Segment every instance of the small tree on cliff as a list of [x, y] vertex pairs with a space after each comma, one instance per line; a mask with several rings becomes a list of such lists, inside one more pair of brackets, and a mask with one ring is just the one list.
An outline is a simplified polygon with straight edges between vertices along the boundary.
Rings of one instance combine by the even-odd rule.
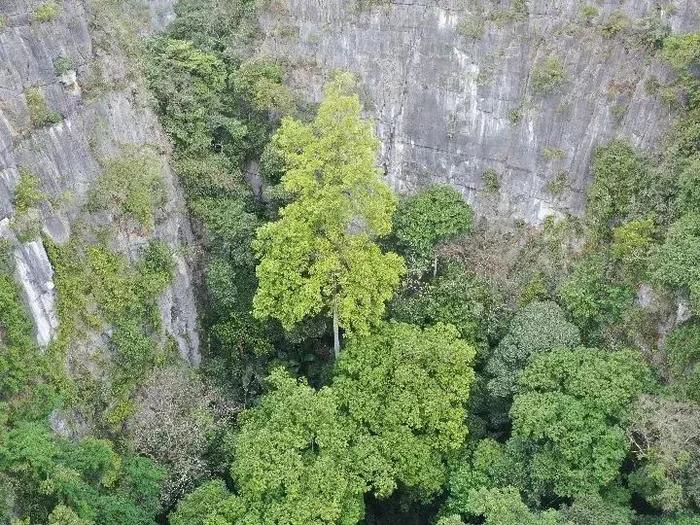
[[395, 221], [395, 233], [399, 246], [403, 250], [410, 267], [421, 272], [432, 262], [434, 277], [437, 273], [438, 257], [436, 245], [471, 230], [474, 218], [472, 210], [459, 193], [452, 187], [441, 185], [435, 185], [425, 189], [414, 195], [403, 199], [398, 208]]
[[283, 189], [292, 196], [293, 201], [281, 210], [279, 220], [258, 228], [254, 248], [260, 261], [257, 270], [259, 288], [254, 299], [254, 314], [259, 318], [276, 317], [287, 330], [308, 315], [326, 313], [333, 318], [335, 355], [339, 354], [339, 328], [362, 334], [381, 318], [387, 300], [391, 298], [405, 270], [404, 262], [398, 255], [381, 251], [375, 240], [390, 233], [396, 201], [391, 189], [383, 183], [375, 163], [379, 144], [369, 122], [362, 120], [359, 98], [352, 92], [353, 82], [350, 75], [340, 74], [329, 85], [314, 121], [308, 125], [292, 119], [285, 119], [273, 142], [283, 156], [286, 170], [282, 178]]

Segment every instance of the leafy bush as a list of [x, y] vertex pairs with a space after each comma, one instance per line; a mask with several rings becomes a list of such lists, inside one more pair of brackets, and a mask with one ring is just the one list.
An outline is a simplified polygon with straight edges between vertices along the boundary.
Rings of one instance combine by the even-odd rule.
[[28, 108], [31, 125], [35, 127], [42, 127], [48, 125], [55, 124], [61, 121], [61, 114], [49, 108], [40, 87], [33, 87], [25, 90], [24, 95]]
[[427, 500], [439, 492], [446, 475], [444, 463], [448, 456], [461, 447], [467, 434], [464, 421], [467, 414], [466, 405], [474, 376], [471, 363], [475, 355], [474, 348], [460, 340], [458, 331], [453, 326], [441, 324], [422, 330], [416, 326], [390, 322], [373, 335], [352, 340], [339, 360], [332, 386], [338, 396], [341, 413], [346, 414], [357, 429], [357, 454], [365, 459], [357, 467], [376, 496], [387, 497], [399, 486], [408, 487]]
[[458, 328], [462, 339], [476, 343], [483, 343], [500, 332], [498, 314], [501, 307], [500, 301], [484, 282], [457, 264], [449, 264], [444, 273], [428, 283], [424, 283], [415, 290], [405, 290], [394, 299], [390, 309], [391, 317], [402, 322], [415, 324], [426, 327], [438, 322], [448, 323]]
[[684, 214], [700, 210], [700, 155], [696, 154], [685, 162], [676, 180], [676, 192], [674, 206], [673, 206], [676, 217], [680, 217]]
[[649, 257], [655, 244], [657, 226], [649, 219], [642, 220], [631, 221], [613, 229], [612, 240], [610, 246], [610, 252], [617, 265], [621, 268], [621, 274], [632, 284], [637, 284], [645, 279]]
[[631, 145], [623, 141], [616, 140], [596, 150], [592, 169], [594, 180], [588, 190], [586, 219], [594, 239], [608, 239], [612, 227], [629, 218], [639, 218], [652, 211], [651, 194], [654, 189], [654, 183], [644, 160]]
[[291, 92], [283, 83], [283, 68], [279, 64], [264, 58], [253, 58], [242, 63], [234, 76], [234, 81], [240, 94], [251, 101], [255, 109], [262, 111], [267, 111], [282, 115], [291, 113], [296, 105]]
[[[156, 300], [170, 282], [174, 269], [170, 249], [163, 242], [153, 241], [146, 246], [138, 263], [132, 266], [121, 256], [109, 250], [106, 246], [98, 244], [90, 245], [75, 235], [65, 246], [48, 245], [50, 259], [55, 271], [54, 278], [57, 291], [57, 307], [61, 322], [59, 333], [59, 344], [65, 345], [72, 341], [80, 341], [88, 330], [103, 330], [108, 326], [112, 327], [110, 346], [113, 353], [113, 366], [111, 370], [112, 391], [107, 394], [116, 396], [122, 401], [128, 397], [135, 385], [155, 364], [160, 346], [155, 337], [159, 328]], [[100, 403], [101, 399], [88, 399], [92, 403]]]
[[675, 328], [666, 339], [664, 345], [664, 350], [667, 357], [669, 370], [672, 380], [672, 389], [683, 398], [700, 404], [700, 323], [694, 321]]
[[656, 282], [689, 294], [693, 308], [696, 312], [700, 312], [700, 266], [698, 262], [700, 258], [700, 213], [689, 213], [671, 225], [667, 233], [666, 240], [660, 247], [652, 262], [652, 275]]
[[17, 213], [26, 213], [29, 209], [34, 207], [45, 199], [45, 195], [41, 191], [39, 178], [30, 171], [25, 168], [19, 168], [20, 179], [15, 188], [15, 192], [13, 198], [13, 203]]
[[548, 192], [557, 197], [561, 196], [570, 186], [569, 179], [567, 171], [562, 170], [557, 173], [554, 178], [548, 181], [546, 188]]
[[611, 282], [607, 275], [608, 271], [606, 261], [602, 256], [590, 255], [583, 259], [575, 268], [571, 276], [559, 287], [558, 292], [573, 321], [589, 340], [596, 340], [605, 328], [617, 322], [620, 318], [624, 310], [632, 304], [634, 295], [628, 287]]
[[[241, 429], [235, 441], [234, 460], [231, 471], [239, 489], [241, 506], [246, 510], [246, 519], [253, 523], [273, 522], [304, 523], [322, 522], [355, 523], [359, 521], [364, 511], [363, 492], [365, 484], [356, 472], [359, 466], [348, 452], [350, 443], [354, 436], [353, 429], [340, 418], [338, 406], [340, 400], [330, 388], [324, 388], [319, 391], [277, 369], [268, 380], [272, 389], [263, 399], [260, 405], [244, 416]], [[265, 520], [252, 521], [251, 517], [264, 513]]]
[[74, 69], [75, 65], [72, 57], [60, 56], [54, 60], [54, 69], [57, 75], [62, 75]]
[[536, 65], [531, 74], [531, 85], [534, 93], [541, 95], [551, 95], [559, 92], [569, 79], [565, 68], [560, 58], [556, 57], [550, 57]]
[[579, 12], [581, 17], [583, 18], [586, 23], [590, 23], [599, 13], [598, 9], [592, 5], [588, 4], [581, 7]]
[[422, 190], [415, 195], [401, 200], [397, 209], [394, 220], [394, 234], [401, 249], [412, 267], [422, 270], [432, 261], [437, 272], [437, 256], [435, 249], [437, 244], [469, 231], [473, 223], [473, 213], [460, 194], [453, 187], [435, 185]]
[[693, 107], [700, 102], [700, 82], [698, 82], [695, 72], [700, 62], [700, 33], [691, 33], [683, 35], [674, 35], [666, 38], [663, 43], [662, 55], [666, 62], [668, 62], [678, 75], [675, 85], [682, 90], [683, 94], [688, 100], [687, 106]]
[[213, 144], [212, 132], [218, 127], [226, 127], [231, 123], [220, 117], [224, 109], [223, 105], [228, 71], [226, 64], [215, 54], [200, 50], [190, 42], [164, 38], [153, 40], [149, 47], [149, 60], [146, 71], [147, 77], [160, 109], [164, 128], [180, 149], [205, 153]]
[[41, 424], [22, 423], [7, 432], [0, 446], [0, 470], [7, 473], [16, 487], [15, 496], [20, 509], [25, 509], [32, 522], [45, 523], [50, 513], [55, 524], [59, 516], [76, 518], [92, 523], [115, 525], [126, 523], [137, 525], [152, 525], [159, 509], [158, 498], [163, 471], [146, 458], [119, 456], [108, 441], [89, 438], [75, 444], [57, 437]]
[[631, 21], [623, 11], [613, 11], [608, 17], [602, 26], [601, 30], [605, 36], [611, 38], [630, 29], [632, 25]]
[[134, 219], [141, 227], [150, 229], [154, 226], [156, 210], [165, 203], [165, 192], [162, 173], [162, 167], [160, 159], [153, 152], [145, 151], [126, 151], [119, 156], [108, 159], [104, 162], [103, 173], [91, 190], [89, 198], [88, 210], [95, 211], [103, 209], [115, 214], [119, 217], [128, 216]]
[[496, 170], [492, 169], [487, 169], [482, 176], [482, 183], [485, 191], [489, 193], [499, 193], [501, 186], [500, 174]]
[[50, 22], [54, 20], [58, 17], [60, 13], [60, 9], [57, 3], [53, 1], [49, 1], [41, 4], [35, 9], [32, 15], [33, 20], [38, 23], [43, 23]]
[[465, 18], [463, 18], [458, 24], [457, 31], [460, 35], [466, 38], [476, 40], [482, 37], [485, 29], [485, 21], [483, 17], [478, 14]]

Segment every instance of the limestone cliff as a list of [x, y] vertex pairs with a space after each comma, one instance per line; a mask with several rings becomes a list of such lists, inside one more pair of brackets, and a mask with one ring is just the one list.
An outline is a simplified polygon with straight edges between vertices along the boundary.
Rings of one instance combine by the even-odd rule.
[[[191, 235], [182, 197], [168, 164], [168, 144], [121, 47], [115, 44], [111, 28], [100, 25], [98, 10], [110, 1], [65, 0], [45, 3], [29, 0], [0, 0], [0, 215], [1, 235], [12, 243], [16, 264], [16, 272], [34, 321], [39, 343], [45, 346], [54, 336], [61, 320], [57, 316], [52, 268], [42, 238], [60, 245], [66, 243], [80, 222], [111, 224], [116, 219], [108, 213], [88, 214], [84, 211], [90, 190], [103, 171], [103, 161], [125, 148], [148, 147], [157, 153], [164, 183], [165, 203], [156, 213], [155, 227], [148, 231], [119, 231], [112, 244], [114, 249], [132, 261], [136, 258], [141, 247], [152, 238], [163, 240], [174, 250], [176, 266], [173, 282], [159, 301], [164, 331], [175, 340], [181, 354], [194, 363], [198, 360], [197, 318], [189, 268], [182, 247], [190, 242]], [[22, 173], [38, 178], [38, 189], [43, 196], [36, 219], [42, 235], [19, 234], [15, 195]], [[134, 1], [122, 3], [140, 15], [141, 19], [130, 21], [142, 31], [163, 27], [171, 17], [172, 0], [160, 0], [140, 4]]]
[[508, 227], [518, 218], [537, 225], [549, 214], [582, 214], [592, 152], [596, 146], [618, 136], [644, 148], [656, 149], [673, 116], [658, 91], [667, 74], [653, 46], [670, 31], [683, 33], [700, 29], [700, 3], [695, 0], [608, 0], [589, 2], [578, 0], [374, 0], [361, 3], [356, 0], [274, 0], [261, 19], [265, 37], [259, 52], [290, 62], [291, 80], [307, 100], [318, 101], [324, 80], [333, 69], [351, 70], [360, 77], [368, 113], [376, 119], [378, 133], [383, 143], [382, 164], [393, 187], [407, 192], [429, 182], [447, 182], [457, 187], [481, 215]]

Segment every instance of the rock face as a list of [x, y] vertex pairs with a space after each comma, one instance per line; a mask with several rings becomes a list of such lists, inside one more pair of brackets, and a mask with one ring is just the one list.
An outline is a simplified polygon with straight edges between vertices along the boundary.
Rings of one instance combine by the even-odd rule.
[[323, 84], [334, 68], [358, 73], [367, 111], [376, 121], [383, 148], [381, 161], [391, 184], [402, 193], [432, 182], [449, 183], [459, 189], [479, 214], [505, 227], [518, 218], [537, 225], [549, 214], [583, 213], [591, 156], [596, 146], [615, 137], [625, 138], [638, 147], [654, 149], [673, 118], [656, 90], [667, 74], [653, 48], [653, 42], [667, 30], [686, 32], [700, 29], [700, 1], [606, 0], [587, 3], [576, 0], [367, 0], [360, 7], [357, 0], [281, 0], [273, 3], [261, 18], [264, 40], [259, 53], [291, 62], [291, 81], [308, 101], [318, 101]]
[[[189, 268], [184, 258], [182, 246], [190, 243], [191, 235], [183, 200], [167, 161], [168, 145], [120, 47], [111, 44], [113, 36], [101, 30], [95, 18], [96, 13], [86, 0], [62, 0], [53, 14], [44, 18], [38, 15], [42, 3], [25, 0], [0, 0], [0, 161], [0, 235], [12, 243], [16, 261], [16, 271], [36, 327], [38, 343], [45, 345], [54, 337], [59, 322], [55, 309], [53, 273], [44, 245], [37, 235], [25, 240], [17, 232], [18, 213], [12, 202], [22, 173], [37, 177], [44, 198], [39, 206], [37, 221], [43, 235], [59, 245], [67, 241], [81, 222], [97, 220], [84, 212], [89, 190], [102, 172], [101, 162], [125, 148], [147, 147], [158, 152], [161, 162], [167, 203], [157, 214], [156, 227], [150, 232], [120, 232], [113, 244], [114, 249], [134, 261], [143, 245], [153, 238], [161, 239], [171, 246], [176, 256], [176, 273], [172, 284], [160, 301], [163, 325], [167, 334], [174, 338], [182, 355], [193, 363], [199, 360], [196, 310]], [[158, 0], [143, 5], [144, 31], [160, 27], [172, 17], [172, 0]], [[37, 115], [37, 104], [29, 101], [36, 93], [43, 104], [44, 115]], [[108, 215], [99, 220], [108, 223], [113, 219]]]

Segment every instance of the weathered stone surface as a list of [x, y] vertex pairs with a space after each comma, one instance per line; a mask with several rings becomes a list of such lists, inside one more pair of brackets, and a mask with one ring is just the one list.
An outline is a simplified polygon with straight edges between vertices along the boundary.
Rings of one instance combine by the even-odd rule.
[[[652, 51], [637, 42], [651, 31], [640, 29], [648, 18], [681, 33], [700, 29], [700, 3], [695, 0], [675, 0], [663, 3], [647, 0], [589, 2], [599, 13], [586, 23], [581, 9], [587, 4], [577, 0], [375, 0], [371, 8], [359, 9], [357, 0], [279, 0], [260, 17], [265, 36], [259, 52], [291, 62], [291, 81], [308, 101], [319, 101], [324, 82], [335, 68], [359, 74], [367, 111], [375, 120], [383, 146], [381, 162], [393, 187], [405, 193], [429, 182], [447, 182], [457, 187], [480, 214], [505, 227], [520, 218], [537, 225], [549, 214], [582, 214], [592, 152], [596, 146], [618, 136], [644, 148], [654, 148], [670, 125], [671, 111], [651, 89], [655, 76], [663, 80], [667, 73]], [[558, 94], [538, 95], [532, 87], [533, 71], [551, 56], [560, 59], [568, 78]], [[483, 174], [492, 169], [500, 178], [500, 192], [486, 191]], [[604, 34], [613, 18], [631, 25], [612, 37]], [[561, 193], [552, 190], [551, 182], [558, 179], [564, 189]]]
[[[6, 27], [0, 30], [0, 219], [11, 225], [16, 216], [12, 201], [21, 168], [37, 176], [46, 199], [41, 205], [40, 223], [43, 234], [59, 245], [67, 242], [79, 222], [98, 219], [83, 212], [89, 189], [102, 172], [100, 162], [127, 147], [149, 146], [160, 154], [167, 198], [165, 207], [158, 211], [154, 232], [121, 232], [112, 248], [134, 260], [143, 245], [153, 238], [164, 239], [176, 253], [176, 273], [173, 283], [159, 301], [166, 333], [175, 339], [183, 356], [195, 363], [199, 358], [196, 308], [184, 246], [192, 241], [183, 199], [168, 164], [168, 144], [124, 56], [96, 26], [88, 2], [83, 0], [62, 0], [56, 20], [40, 23], [33, 20], [32, 13], [39, 3], [26, 0], [0, 0], [0, 13], [6, 17]], [[52, 270], [40, 238], [21, 244], [12, 232], [5, 228], [6, 236], [14, 242], [17, 273], [36, 327], [39, 344], [47, 344], [55, 334], [57, 326]], [[38, 127], [31, 125], [25, 93], [28, 88], [40, 88], [49, 108], [61, 114], [58, 123]], [[160, 29], [172, 16], [173, 0], [156, 0], [144, 5], [154, 24], [149, 30]], [[68, 71], [56, 71], [55, 63], [61, 57], [70, 59]]]

